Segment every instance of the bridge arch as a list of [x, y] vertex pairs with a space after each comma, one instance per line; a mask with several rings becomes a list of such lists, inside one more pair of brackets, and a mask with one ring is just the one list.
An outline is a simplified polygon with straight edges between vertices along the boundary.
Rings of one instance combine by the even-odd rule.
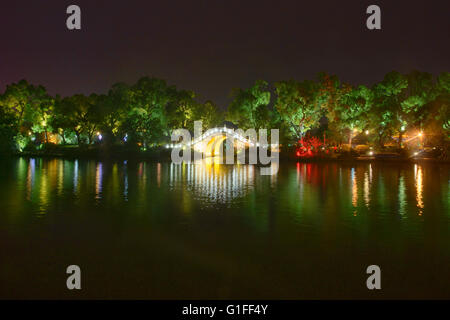
[[233, 142], [233, 146], [239, 150], [242, 150], [250, 146], [255, 146], [256, 143], [238, 133], [231, 129], [224, 127], [216, 127], [208, 130], [200, 136], [190, 141], [172, 145], [168, 145], [165, 147], [176, 148], [184, 148], [189, 147], [196, 151], [204, 154], [208, 157], [211, 156], [215, 156], [219, 155], [223, 144], [228, 138]]

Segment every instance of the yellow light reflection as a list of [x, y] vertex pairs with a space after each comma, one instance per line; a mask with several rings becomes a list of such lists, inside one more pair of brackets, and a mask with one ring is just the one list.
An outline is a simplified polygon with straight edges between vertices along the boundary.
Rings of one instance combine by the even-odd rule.
[[357, 213], [358, 192], [356, 176], [355, 168], [353, 168], [351, 169], [352, 187], [352, 204], [354, 208], [354, 214], [356, 217]]
[[57, 162], [58, 169], [57, 182], [57, 193], [59, 196], [61, 195], [63, 190], [64, 174], [64, 160], [61, 160]]
[[364, 180], [364, 201], [367, 208], [369, 208], [370, 204], [370, 187], [369, 178], [369, 174], [366, 170]]
[[225, 135], [222, 135], [218, 136], [214, 136], [207, 144], [205, 150], [205, 155], [208, 157], [212, 157], [220, 155], [221, 151], [222, 144], [226, 137]]
[[245, 196], [250, 188], [252, 188], [255, 175], [255, 170], [253, 165], [238, 165], [230, 166], [223, 164], [223, 160], [218, 157], [209, 157], [204, 159], [186, 163], [186, 174], [181, 177], [181, 179], [177, 179], [183, 170], [181, 165], [170, 164], [170, 181], [174, 180], [179, 182], [171, 184], [172, 187], [181, 188], [194, 192], [196, 196], [209, 201], [213, 204], [216, 203], [227, 203], [236, 198]]
[[419, 165], [415, 164], [414, 169], [415, 167], [415, 176], [416, 194], [416, 198], [417, 206], [419, 209], [419, 215], [423, 214], [424, 205], [423, 198], [423, 174], [422, 167]]
[[158, 188], [160, 187], [161, 183], [161, 163], [158, 163], [157, 166], [157, 184]]
[[49, 192], [48, 194], [49, 188], [49, 184], [48, 182], [49, 178], [47, 170], [42, 170], [40, 180], [39, 196], [40, 202], [39, 210], [40, 214], [44, 214], [46, 213], [46, 209], [49, 202]]

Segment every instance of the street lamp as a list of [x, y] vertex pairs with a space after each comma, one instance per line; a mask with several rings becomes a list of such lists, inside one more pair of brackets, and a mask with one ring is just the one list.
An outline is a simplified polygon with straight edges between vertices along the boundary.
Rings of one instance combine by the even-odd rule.
[[420, 140], [420, 146], [423, 147], [423, 133], [421, 130], [418, 134], [418, 136]]

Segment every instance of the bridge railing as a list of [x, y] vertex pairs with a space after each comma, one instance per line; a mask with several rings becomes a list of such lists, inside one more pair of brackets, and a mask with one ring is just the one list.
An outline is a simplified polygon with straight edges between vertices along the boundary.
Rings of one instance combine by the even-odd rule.
[[190, 141], [174, 144], [167, 144], [165, 148], [177, 148], [190, 147], [195, 145], [215, 136], [222, 135], [224, 134], [230, 137], [250, 146], [255, 146], [259, 147], [259, 143], [254, 142], [237, 133], [232, 129], [224, 127], [222, 128], [213, 128], [208, 130], [200, 136]]

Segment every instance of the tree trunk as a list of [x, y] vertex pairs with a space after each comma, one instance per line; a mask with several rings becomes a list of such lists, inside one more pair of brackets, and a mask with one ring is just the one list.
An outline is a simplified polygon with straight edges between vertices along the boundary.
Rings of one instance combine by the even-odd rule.
[[80, 133], [76, 131], [75, 131], [77, 139], [78, 146], [79, 145], [81, 144], [80, 136]]
[[384, 141], [383, 134], [379, 134], [379, 139], [378, 144], [379, 142], [379, 146], [382, 150], [384, 147]]
[[19, 125], [23, 124], [22, 123], [23, 116], [25, 109], [25, 107], [20, 104], [18, 105], [22, 108], [20, 108], [19, 118], [18, 122], [19, 120]]
[[402, 147], [403, 133], [404, 132], [400, 132], [399, 137], [398, 143], [398, 147], [400, 148]]

